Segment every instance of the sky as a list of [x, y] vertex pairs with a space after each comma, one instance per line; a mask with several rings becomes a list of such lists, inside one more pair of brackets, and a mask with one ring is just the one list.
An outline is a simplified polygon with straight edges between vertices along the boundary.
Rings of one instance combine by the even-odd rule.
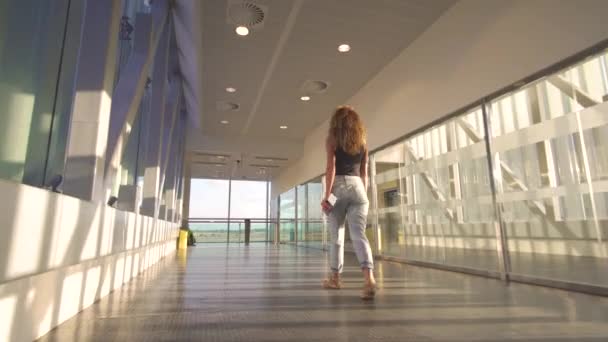
[[[229, 181], [225, 180], [207, 179], [192, 179], [191, 183], [190, 204], [190, 218], [228, 218], [228, 197]], [[252, 181], [242, 181], [232, 181], [232, 197], [231, 212], [230, 216], [233, 218], [266, 218], [266, 182]]]

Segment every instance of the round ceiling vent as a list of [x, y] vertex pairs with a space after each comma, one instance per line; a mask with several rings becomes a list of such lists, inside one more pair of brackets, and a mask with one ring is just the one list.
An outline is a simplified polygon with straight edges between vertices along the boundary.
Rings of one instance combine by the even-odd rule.
[[307, 94], [319, 94], [325, 92], [329, 87], [329, 83], [324, 81], [318, 80], [308, 80], [303, 83], [303, 84], [301, 88], [302, 92], [303, 92]]
[[231, 102], [218, 102], [216, 107], [218, 111], [226, 112], [227, 111], [238, 111], [240, 107], [241, 106], [237, 103]]
[[250, 1], [236, 1], [228, 5], [228, 17], [231, 22], [237, 25], [245, 26], [250, 28], [262, 24], [266, 16], [266, 11], [262, 6]]

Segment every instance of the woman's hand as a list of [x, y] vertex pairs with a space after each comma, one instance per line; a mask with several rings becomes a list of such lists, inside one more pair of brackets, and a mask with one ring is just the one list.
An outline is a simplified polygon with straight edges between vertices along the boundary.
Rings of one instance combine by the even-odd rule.
[[329, 200], [325, 199], [321, 201], [321, 207], [324, 213], [327, 214], [330, 212], [333, 207], [332, 206], [328, 201]]

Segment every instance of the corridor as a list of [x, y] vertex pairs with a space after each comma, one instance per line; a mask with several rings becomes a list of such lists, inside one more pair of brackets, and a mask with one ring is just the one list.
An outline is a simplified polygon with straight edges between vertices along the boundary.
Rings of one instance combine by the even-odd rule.
[[339, 291], [325, 291], [319, 286], [327, 268], [325, 254], [318, 250], [282, 245], [278, 247], [260, 244], [249, 246], [202, 245], [188, 249], [187, 254], [170, 255], [122, 287], [42, 337], [40, 341], [283, 341], [596, 341], [608, 341], [608, 299], [599, 297], [521, 284], [505, 285], [500, 281], [456, 273], [422, 268], [384, 261], [377, 262], [378, 296], [374, 302], [363, 302], [358, 297], [361, 284], [355, 258], [347, 252], [345, 275], [346, 288]]

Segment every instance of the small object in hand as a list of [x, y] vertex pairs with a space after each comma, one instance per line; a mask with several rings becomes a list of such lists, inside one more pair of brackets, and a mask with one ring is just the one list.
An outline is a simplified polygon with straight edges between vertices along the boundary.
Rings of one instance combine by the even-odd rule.
[[324, 200], [321, 205], [324, 212], [327, 214], [332, 210], [337, 200], [336, 196], [332, 194], [331, 193], [327, 200]]
[[333, 193], [331, 194], [330, 195], [327, 200], [332, 207], [334, 206], [337, 200], [337, 198]]

